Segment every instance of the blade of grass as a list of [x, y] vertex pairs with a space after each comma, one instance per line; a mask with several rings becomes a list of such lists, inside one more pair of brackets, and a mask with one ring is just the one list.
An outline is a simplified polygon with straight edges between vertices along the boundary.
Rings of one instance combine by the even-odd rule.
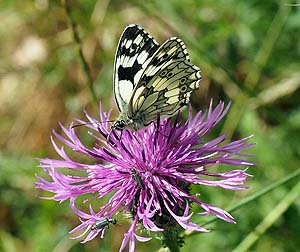
[[75, 21], [72, 16], [71, 11], [69, 0], [65, 0], [64, 2], [64, 6], [67, 17], [70, 24], [73, 35], [73, 37], [74, 41], [77, 46], [80, 62], [81, 60], [82, 67], [87, 79], [87, 85], [90, 91], [92, 98], [92, 99], [97, 105], [97, 99], [95, 91], [93, 85], [93, 79], [92, 77], [90, 68], [83, 54], [82, 47], [82, 43], [77, 30], [77, 26]]
[[300, 71], [293, 74], [287, 78], [280, 81], [274, 85], [262, 91], [262, 92], [257, 95], [257, 98], [254, 98], [252, 102], [251, 102], [253, 110], [254, 109], [263, 105], [270, 104], [275, 101], [279, 98], [285, 96], [287, 96], [295, 92], [300, 86]]
[[[270, 26], [262, 45], [257, 54], [246, 78], [244, 84], [245, 90], [251, 91], [255, 88], [258, 83], [260, 77], [264, 67], [266, 64], [270, 56], [275, 44], [286, 21], [288, 17], [290, 10], [287, 6], [280, 5], [279, 9], [274, 18]], [[222, 131], [227, 133], [227, 142], [232, 138], [233, 133], [236, 128], [239, 121], [245, 110], [245, 108], [248, 104], [248, 98], [243, 94], [239, 94], [239, 95], [230, 110], [228, 114]]]
[[[226, 210], [226, 211], [231, 212], [233, 212], [250, 203], [263, 196], [273, 190], [279, 187], [297, 177], [300, 175], [300, 169], [297, 169], [297, 170], [283, 178], [275, 182], [256, 193], [242, 200], [232, 207]], [[216, 217], [212, 217], [212, 218], [200, 226], [206, 226], [208, 225], [219, 219]], [[184, 233], [186, 237], [189, 236], [196, 234], [199, 234], [199, 232], [193, 232], [195, 231], [190, 232], [188, 231]]]
[[267, 216], [264, 219], [259, 225], [257, 225], [255, 229], [231, 252], [242, 252], [246, 251], [259, 239], [261, 235], [267, 231], [267, 229], [271, 227], [278, 219], [291, 205], [300, 195], [300, 182], [298, 182], [291, 190]]

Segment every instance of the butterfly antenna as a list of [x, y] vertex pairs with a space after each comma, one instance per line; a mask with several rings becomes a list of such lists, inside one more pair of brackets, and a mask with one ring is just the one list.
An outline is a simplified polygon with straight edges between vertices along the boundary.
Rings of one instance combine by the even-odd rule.
[[84, 123], [76, 124], [71, 126], [72, 129], [75, 128], [88, 125], [93, 123], [91, 122], [87, 122], [89, 123]]
[[72, 127], [72, 129], [77, 127], [89, 125], [95, 124], [94, 123], [98, 125], [102, 123], [110, 122], [114, 122], [116, 120], [109, 120], [105, 121], [99, 121], [89, 122], [83, 123], [72, 125], [71, 129]]

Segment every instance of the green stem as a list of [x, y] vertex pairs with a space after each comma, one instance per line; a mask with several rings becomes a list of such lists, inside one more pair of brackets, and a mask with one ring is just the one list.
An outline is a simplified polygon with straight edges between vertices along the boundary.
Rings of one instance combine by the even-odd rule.
[[[283, 178], [275, 182], [256, 193], [242, 200], [238, 203], [232, 207], [225, 211], [232, 212], [236, 210], [239, 209], [249, 203], [263, 196], [273, 190], [286, 183], [299, 176], [300, 174], [300, 169], [297, 169], [297, 170]], [[212, 217], [212, 218], [200, 226], [206, 226], [219, 219], [216, 217]], [[197, 234], [199, 232], [193, 232], [185, 232], [185, 237]]]
[[71, 14], [71, 8], [69, 2], [69, 0], [64, 0], [65, 4], [64, 5], [67, 17], [70, 24], [73, 35], [73, 38], [77, 46], [79, 56], [80, 62], [81, 60], [82, 67], [87, 79], [87, 85], [89, 88], [92, 98], [92, 99], [97, 105], [97, 99], [95, 91], [93, 87], [93, 80], [89, 66], [83, 54], [82, 47], [82, 43], [77, 30], [77, 26], [76, 23]]
[[259, 225], [257, 225], [255, 229], [231, 252], [241, 252], [248, 251], [248, 250], [259, 238], [262, 234], [266, 232], [266, 230], [272, 226], [278, 219], [289, 207], [300, 195], [300, 183], [299, 181], [279, 203], [264, 219]]
[[165, 229], [165, 231], [163, 231], [164, 243], [165, 246], [169, 248], [170, 252], [180, 252], [180, 247], [182, 246], [182, 242], [180, 242], [179, 238], [180, 230], [179, 230], [176, 228], [168, 228], [170, 229]]
[[[246, 78], [244, 84], [245, 90], [251, 91], [255, 88], [260, 78], [262, 71], [266, 64], [270, 56], [276, 42], [279, 36], [284, 24], [288, 17], [290, 10], [287, 6], [280, 5], [279, 9], [268, 31], [260, 49], [257, 54]], [[226, 132], [227, 137], [228, 140], [232, 137], [233, 133], [245, 110], [248, 99], [244, 94], [239, 94], [234, 104], [230, 110], [228, 114], [223, 128], [223, 132]]]

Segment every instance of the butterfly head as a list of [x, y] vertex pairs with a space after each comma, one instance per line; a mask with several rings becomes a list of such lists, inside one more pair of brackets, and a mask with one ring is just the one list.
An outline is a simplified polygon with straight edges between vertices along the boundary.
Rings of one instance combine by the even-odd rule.
[[124, 130], [126, 126], [126, 122], [122, 119], [118, 120], [114, 123], [112, 128], [116, 129], [120, 131]]
[[112, 127], [114, 129], [121, 131], [125, 129], [130, 129], [136, 131], [144, 127], [142, 123], [144, 123], [137, 118], [132, 118], [128, 116], [127, 112], [124, 113], [121, 113], [119, 117], [115, 122]]

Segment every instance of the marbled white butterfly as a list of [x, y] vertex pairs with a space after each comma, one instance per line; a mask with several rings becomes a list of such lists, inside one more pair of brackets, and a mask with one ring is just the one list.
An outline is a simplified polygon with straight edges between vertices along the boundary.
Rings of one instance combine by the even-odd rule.
[[119, 41], [115, 56], [114, 75], [114, 91], [116, 102], [120, 111], [120, 115], [117, 121], [114, 123], [113, 128], [120, 130], [127, 128], [137, 130], [146, 126], [156, 120], [158, 113], [163, 118], [173, 116], [178, 111], [188, 104], [191, 93], [198, 88], [201, 78], [200, 69], [191, 63], [185, 45], [181, 39], [174, 37], [170, 38], [160, 46], [144, 29], [134, 24], [126, 27]]

